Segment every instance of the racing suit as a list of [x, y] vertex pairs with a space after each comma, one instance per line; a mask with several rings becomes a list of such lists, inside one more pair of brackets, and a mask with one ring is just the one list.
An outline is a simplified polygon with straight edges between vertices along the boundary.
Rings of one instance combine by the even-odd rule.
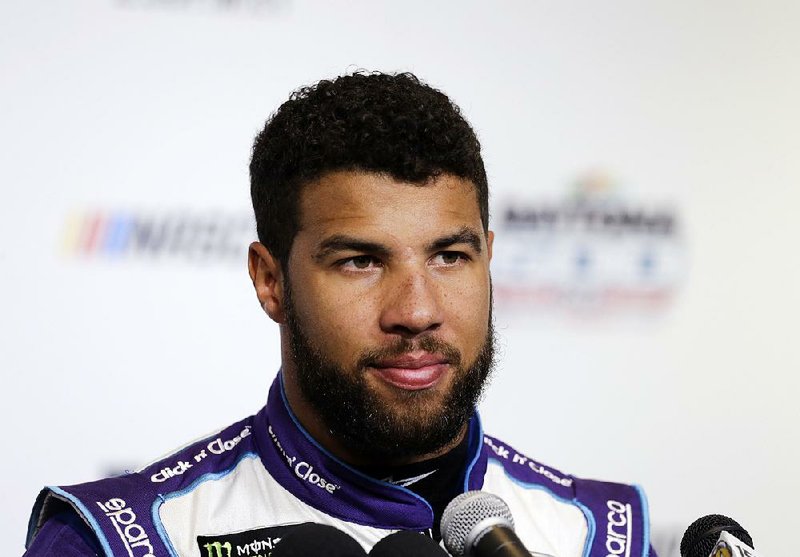
[[[69, 507], [96, 536], [94, 543], [105, 556], [155, 557], [266, 557], [281, 537], [297, 524], [310, 521], [334, 526], [356, 539], [367, 550], [388, 534], [398, 530], [431, 531], [434, 514], [428, 502], [406, 488], [367, 476], [328, 453], [305, 431], [287, 405], [280, 373], [270, 390], [267, 405], [255, 415], [189, 445], [131, 474], [73, 486], [44, 488], [37, 499], [30, 522], [26, 547], [30, 546], [49, 518]], [[649, 545], [649, 528], [646, 501], [640, 487], [579, 479], [540, 464], [493, 437], [484, 435], [476, 412], [468, 423], [468, 457], [463, 470], [463, 490], [483, 490], [498, 495], [508, 504], [514, 518], [516, 532], [529, 550], [558, 557], [656, 557]]]

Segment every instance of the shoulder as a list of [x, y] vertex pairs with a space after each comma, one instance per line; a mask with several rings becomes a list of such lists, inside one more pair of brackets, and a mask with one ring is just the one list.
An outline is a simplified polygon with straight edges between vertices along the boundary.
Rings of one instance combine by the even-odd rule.
[[489, 462], [495, 464], [507, 480], [523, 488], [534, 489], [542, 489], [550, 492], [555, 496], [567, 500], [591, 496], [605, 496], [612, 497], [616, 494], [630, 495], [634, 491], [638, 497], [642, 489], [637, 485], [577, 477], [546, 464], [519, 451], [507, 443], [489, 435], [484, 435], [484, 450], [487, 454]]
[[33, 543], [29, 544], [23, 557], [94, 557], [102, 552], [97, 538], [88, 527], [75, 512], [68, 509], [64, 510], [52, 516], [43, 527]]
[[[638, 485], [580, 478], [543, 463], [517, 450], [509, 444], [494, 437], [484, 435], [484, 449], [488, 462], [483, 489], [497, 494], [508, 503], [516, 520], [537, 529], [543, 527], [550, 533], [552, 548], [561, 548], [561, 554], [607, 555], [624, 547], [629, 555], [646, 555], [649, 544], [649, 519], [647, 503], [644, 493]], [[570, 541], [583, 538], [582, 547], [572, 547]]]
[[[66, 510], [77, 514], [85, 525], [97, 535], [104, 550], [110, 554], [109, 545], [114, 545], [107, 534], [110, 528], [130, 533], [135, 538], [137, 533], [149, 531], [153, 508], [172, 494], [190, 491], [204, 481], [230, 473], [245, 458], [255, 454], [254, 441], [251, 435], [254, 417], [252, 416], [185, 444], [136, 471], [95, 481], [65, 486], [51, 486], [43, 489], [36, 501], [30, 521], [26, 546], [30, 548], [47, 523]], [[138, 541], [148, 544], [152, 543], [145, 534], [143, 539], [124, 540], [129, 544]]]
[[484, 435], [484, 450], [487, 454], [489, 461], [499, 465], [504, 473], [511, 481], [528, 486], [537, 486], [551, 491], [558, 496], [570, 498], [573, 494], [575, 478], [552, 467], [544, 464], [522, 453], [503, 441], [488, 435]]
[[172, 490], [181, 489], [208, 474], [220, 473], [233, 466], [244, 456], [255, 452], [252, 434], [254, 417], [250, 417], [192, 441], [144, 466], [132, 474], [143, 478], [163, 491], [162, 487]]

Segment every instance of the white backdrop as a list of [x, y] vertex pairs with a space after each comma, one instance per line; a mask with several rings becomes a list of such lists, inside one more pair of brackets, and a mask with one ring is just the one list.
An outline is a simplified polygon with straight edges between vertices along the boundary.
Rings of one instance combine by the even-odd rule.
[[[503, 348], [501, 365], [482, 408], [487, 430], [546, 463], [577, 475], [642, 483], [648, 491], [655, 531], [664, 551], [693, 519], [713, 511], [731, 515], [749, 529], [763, 555], [782, 554], [800, 487], [796, 473], [800, 350], [796, 339], [800, 276], [798, 203], [800, 99], [800, 5], [794, 2], [560, 2], [213, 0], [5, 0], [0, 5], [0, 274], [0, 357], [5, 435], [2, 469], [4, 502], [0, 534], [6, 552], [21, 553], [27, 516], [40, 485], [75, 483], [140, 464], [188, 439], [257, 410], [278, 365], [277, 331], [257, 305], [246, 272], [249, 148], [267, 116], [297, 87], [356, 68], [413, 71], [457, 100], [481, 137], [493, 194], [499, 254], [519, 232], [504, 225], [502, 206], [516, 199], [535, 206], [566, 200], [589, 172], [609, 176], [600, 192], [630, 205], [667, 208], [677, 225], [668, 246], [645, 242], [649, 256], [669, 250], [668, 299], [660, 304], [586, 305], [568, 265], [555, 274], [569, 292], [547, 303], [535, 300], [512, 311], [498, 299], [497, 324]], [[169, 227], [182, 220], [240, 245], [238, 257], [174, 240], [173, 248], [149, 246], [149, 254], [113, 250], [114, 240], [91, 238], [92, 223], [125, 222]], [[576, 269], [616, 248], [607, 237], [565, 233], [545, 239], [542, 250], [577, 249]], [[517, 272], [511, 248], [505, 248], [505, 279], [514, 289], [533, 279]]]

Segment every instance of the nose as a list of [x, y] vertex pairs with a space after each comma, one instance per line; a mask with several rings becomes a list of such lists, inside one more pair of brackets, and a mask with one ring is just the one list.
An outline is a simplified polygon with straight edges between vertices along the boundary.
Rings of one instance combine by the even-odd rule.
[[437, 288], [424, 271], [410, 271], [396, 277], [386, 285], [387, 290], [385, 294], [380, 323], [381, 328], [385, 333], [398, 335], [404, 338], [412, 338], [428, 332], [437, 330], [442, 324], [442, 312]]

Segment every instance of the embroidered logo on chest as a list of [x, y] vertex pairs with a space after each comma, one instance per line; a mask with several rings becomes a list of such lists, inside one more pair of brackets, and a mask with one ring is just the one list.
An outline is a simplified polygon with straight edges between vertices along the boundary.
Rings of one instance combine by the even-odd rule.
[[198, 536], [197, 540], [201, 557], [267, 557], [284, 536], [294, 529], [299, 524], [289, 524], [243, 531], [242, 532], [209, 536]]

